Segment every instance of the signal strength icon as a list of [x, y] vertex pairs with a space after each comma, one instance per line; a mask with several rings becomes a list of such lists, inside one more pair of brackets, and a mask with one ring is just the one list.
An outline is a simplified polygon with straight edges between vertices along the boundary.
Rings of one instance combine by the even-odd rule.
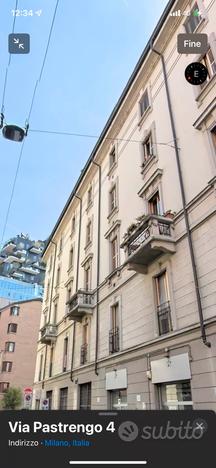
[[170, 16], [179, 16], [180, 18], [181, 14], [181, 10], [177, 10], [177, 11], [172, 12], [171, 11]]

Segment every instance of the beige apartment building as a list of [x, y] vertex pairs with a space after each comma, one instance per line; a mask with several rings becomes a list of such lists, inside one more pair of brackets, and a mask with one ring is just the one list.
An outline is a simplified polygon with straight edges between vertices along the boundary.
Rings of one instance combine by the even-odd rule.
[[10, 387], [18, 387], [23, 391], [26, 387], [33, 387], [36, 355], [37, 349], [38, 327], [39, 329], [42, 305], [42, 299], [32, 299], [34, 300], [19, 301], [5, 306], [0, 309], [0, 399], [5, 391]]
[[[194, 1], [175, 0], [169, 2], [88, 160], [52, 232], [44, 254], [47, 265], [45, 291], [38, 344], [33, 403], [33, 408], [42, 408], [42, 400], [47, 397], [51, 409], [188, 409], [216, 409], [216, 117], [216, 0]], [[209, 47], [204, 56], [177, 54], [177, 33], [200, 32], [207, 34]], [[207, 66], [209, 76], [203, 85], [192, 86], [185, 79], [184, 72], [188, 64], [199, 60]], [[191, 15], [171, 16], [170, 11], [190, 11]], [[192, 15], [198, 7], [202, 16]]]

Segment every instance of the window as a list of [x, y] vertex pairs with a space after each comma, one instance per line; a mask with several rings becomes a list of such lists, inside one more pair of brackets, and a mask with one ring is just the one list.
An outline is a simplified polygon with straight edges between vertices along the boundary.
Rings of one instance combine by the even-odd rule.
[[120, 389], [118, 390], [113, 390], [109, 392], [110, 394], [110, 409], [113, 410], [117, 410], [115, 409], [122, 410], [127, 409], [127, 389]]
[[109, 334], [109, 350], [110, 354], [114, 353], [119, 351], [119, 306], [120, 305], [116, 304], [111, 307], [111, 328]]
[[91, 408], [91, 382], [87, 382], [89, 383], [82, 384], [79, 386], [80, 390], [80, 402], [79, 409], [82, 410], [90, 410]]
[[53, 256], [51, 255], [49, 263], [49, 272], [51, 272], [53, 263]]
[[10, 384], [8, 383], [10, 382], [0, 382], [0, 393], [5, 393], [8, 389]]
[[57, 316], [58, 308], [58, 304], [56, 301], [54, 304], [53, 322], [54, 326], [57, 322]]
[[11, 372], [12, 370], [12, 362], [8, 361], [3, 361], [2, 364], [2, 372]]
[[67, 410], [68, 393], [68, 387], [64, 388], [60, 388], [60, 392], [59, 407], [60, 410]]
[[116, 161], [116, 151], [115, 146], [114, 146], [111, 151], [109, 155], [109, 165], [110, 169], [115, 165]]
[[88, 263], [85, 268], [84, 273], [84, 287], [85, 291], [89, 291], [91, 288], [91, 265], [92, 264]]
[[20, 307], [18, 306], [12, 306], [10, 309], [10, 315], [13, 316], [18, 316], [19, 314]]
[[89, 332], [89, 328], [88, 323], [85, 323], [83, 326], [83, 334], [82, 339], [81, 352], [80, 361], [81, 365], [85, 364], [87, 362], [88, 358], [88, 341], [89, 337], [88, 336]]
[[8, 328], [7, 333], [17, 333], [17, 324], [11, 323], [9, 325], [8, 323]]
[[42, 380], [42, 376], [43, 362], [43, 356], [41, 353], [40, 357], [39, 370], [38, 381], [41, 381]]
[[56, 278], [56, 287], [59, 286], [60, 282], [61, 269], [60, 266], [58, 266]]
[[51, 391], [47, 391], [46, 394], [46, 399], [48, 399], [49, 403], [49, 410], [53, 409], [52, 408], [52, 396], [53, 392]]
[[52, 346], [50, 349], [50, 358], [49, 373], [49, 377], [52, 377], [53, 365], [53, 363], [54, 349]]
[[117, 236], [113, 238], [110, 243], [111, 249], [111, 267], [112, 271], [113, 271], [118, 268], [119, 264], [119, 253], [118, 240]]
[[72, 269], [73, 268], [74, 256], [74, 250], [73, 246], [71, 246], [69, 254], [69, 269]]
[[50, 284], [49, 280], [47, 284], [46, 295], [46, 301], [50, 300], [49, 299], [50, 291]]
[[5, 345], [5, 352], [14, 352], [15, 350], [15, 342], [6, 342]]
[[205, 86], [206, 82], [208, 82], [213, 76], [216, 72], [216, 65], [215, 61], [211, 48], [209, 48], [207, 52], [202, 58], [200, 61], [202, 64], [206, 66], [208, 73], [206, 81], [204, 83], [200, 85], [201, 87], [201, 88]]
[[59, 241], [59, 255], [62, 251], [63, 245], [63, 237], [62, 235]]
[[142, 117], [147, 109], [150, 107], [148, 92], [148, 91], [147, 89], [144, 93], [142, 98], [140, 102], [140, 116]]
[[198, 3], [196, 2], [195, 2], [191, 10], [191, 13], [187, 18], [184, 24], [186, 32], [189, 33], [193, 33], [196, 29], [199, 24], [202, 20], [202, 16], [196, 13], [200, 12], [199, 11]]
[[164, 272], [155, 278], [156, 284], [157, 311], [157, 313], [159, 333], [161, 335], [168, 333], [172, 331], [171, 314], [170, 307], [169, 294], [167, 276], [166, 272]]
[[212, 140], [215, 151], [216, 151], [216, 124], [212, 129], [210, 133], [211, 133]]
[[93, 191], [92, 186], [90, 186], [87, 193], [87, 207], [88, 207], [92, 204], [93, 198]]
[[144, 164], [142, 165], [145, 165], [153, 155], [153, 147], [152, 138], [152, 134], [150, 133], [143, 143], [143, 154]]
[[40, 399], [36, 399], [35, 402], [35, 410], [39, 410], [40, 408]]
[[68, 338], [67, 336], [64, 340], [63, 351], [63, 367], [62, 371], [65, 372], [67, 371], [67, 367], [68, 351]]
[[117, 204], [117, 192], [116, 185], [114, 185], [110, 191], [109, 194], [109, 212], [112, 213], [112, 211], [116, 208]]
[[92, 229], [92, 223], [90, 219], [87, 224], [86, 231], [86, 245], [90, 244], [91, 243]]
[[160, 204], [160, 198], [158, 190], [148, 201], [149, 211], [150, 214], [159, 215], [160, 215], [161, 211]]
[[75, 215], [72, 217], [71, 230], [71, 232], [74, 233], [75, 229], [76, 220]]
[[178, 382], [166, 383], [159, 385], [159, 391], [160, 409], [171, 410], [178, 410], [193, 409], [193, 405], [192, 398], [190, 381], [180, 381]]

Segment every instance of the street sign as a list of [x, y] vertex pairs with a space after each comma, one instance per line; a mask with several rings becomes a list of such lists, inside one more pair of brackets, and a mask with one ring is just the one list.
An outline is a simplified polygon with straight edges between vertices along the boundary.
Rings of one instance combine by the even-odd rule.
[[49, 410], [49, 399], [43, 399], [42, 404], [42, 409], [45, 410]]

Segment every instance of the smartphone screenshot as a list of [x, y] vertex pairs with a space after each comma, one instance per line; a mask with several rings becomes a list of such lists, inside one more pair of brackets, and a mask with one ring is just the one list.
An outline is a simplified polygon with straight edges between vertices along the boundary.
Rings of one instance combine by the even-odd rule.
[[179, 468], [183, 466], [213, 467], [216, 424], [216, 74], [216, 0], [2, 0], [0, 20], [0, 175], [0, 420], [2, 468], [50, 466], [55, 467], [116, 465]]

